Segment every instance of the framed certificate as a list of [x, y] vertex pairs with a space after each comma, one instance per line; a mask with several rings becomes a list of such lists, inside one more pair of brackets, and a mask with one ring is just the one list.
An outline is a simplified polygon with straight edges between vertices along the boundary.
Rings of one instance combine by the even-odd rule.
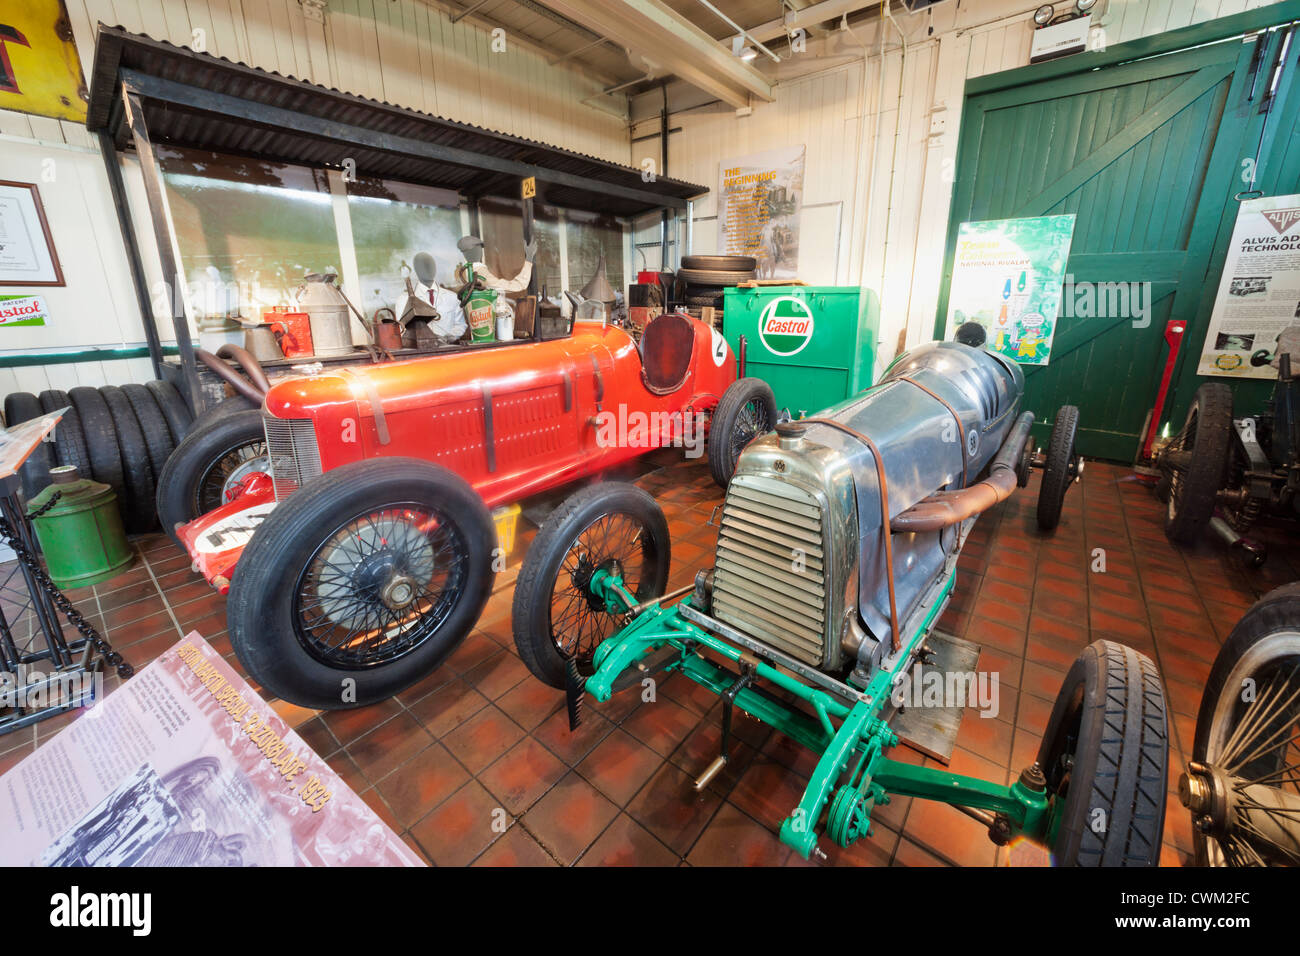
[[61, 286], [65, 283], [37, 186], [31, 183], [0, 181], [0, 286]]

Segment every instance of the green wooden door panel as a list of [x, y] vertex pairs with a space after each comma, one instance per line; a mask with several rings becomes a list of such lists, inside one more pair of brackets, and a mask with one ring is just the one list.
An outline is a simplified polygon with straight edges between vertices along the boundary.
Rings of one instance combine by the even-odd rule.
[[[1076, 225], [1067, 272], [1077, 283], [1133, 284], [1146, 315], [1068, 315], [1064, 302], [1049, 367], [1026, 367], [1026, 405], [1039, 415], [1038, 433], [1044, 437], [1060, 404], [1076, 404], [1081, 411], [1078, 447], [1084, 455], [1131, 461], [1155, 393], [1164, 352], [1163, 331], [1169, 319], [1188, 320], [1196, 313], [1193, 298], [1178, 295], [1180, 281], [1205, 266], [1209, 249], [1194, 245], [1200, 194], [1207, 184], [1222, 179], [1227, 164], [1221, 135], [1233, 92], [1250, 60], [1250, 48], [1239, 42], [1227, 42], [969, 97], [964, 114], [948, 249], [937, 327], [942, 331], [958, 227], [961, 222], [1074, 213]], [[1200, 259], [1188, 261], [1194, 247]]]

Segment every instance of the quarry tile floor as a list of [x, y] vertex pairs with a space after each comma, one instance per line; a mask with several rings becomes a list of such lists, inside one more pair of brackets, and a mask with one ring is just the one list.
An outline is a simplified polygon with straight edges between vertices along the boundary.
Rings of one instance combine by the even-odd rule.
[[[900, 798], [875, 812], [875, 834], [844, 851], [821, 839], [828, 858], [805, 862], [777, 840], [776, 831], [797, 802], [815, 762], [811, 754], [758, 722], [737, 715], [735, 758], [701, 794], [691, 784], [718, 752], [720, 701], [677, 674], [660, 683], [654, 703], [626, 693], [601, 706], [587, 699], [585, 723], [569, 733], [561, 694], [532, 678], [516, 654], [509, 629], [514, 576], [535, 528], [523, 519], [513, 556], [475, 630], [439, 670], [395, 698], [365, 709], [319, 713], [274, 700], [277, 711], [422, 857], [437, 865], [988, 865], [1043, 861], [992, 846], [980, 824], [948, 806]], [[1033, 520], [1039, 479], [978, 521], [959, 563], [956, 591], [940, 628], [981, 645], [978, 669], [999, 674], [998, 714], [990, 719], [965, 711], [950, 769], [1007, 783], [1033, 758], [1065, 670], [1087, 643], [1103, 637], [1128, 643], [1156, 659], [1166, 682], [1170, 721], [1169, 793], [1162, 864], [1190, 862], [1191, 823], [1176, 799], [1176, 781], [1189, 751], [1202, 685], [1222, 642], [1243, 612], [1268, 589], [1300, 578], [1300, 554], [1290, 529], [1262, 531], [1271, 556], [1263, 570], [1248, 571], [1214, 541], [1178, 551], [1162, 535], [1162, 506], [1128, 468], [1090, 462], [1082, 482], [1071, 489], [1057, 534], [1044, 537]], [[160, 534], [134, 540], [138, 562], [115, 580], [72, 595], [81, 609], [138, 670], [194, 629], [239, 667], [226, 634], [224, 600], [189, 568], [188, 558]], [[660, 501], [669, 519], [673, 552], [670, 587], [689, 582], [710, 561], [717, 530], [708, 521], [722, 498], [703, 464], [665, 451], [641, 461], [634, 479]], [[70, 713], [0, 737], [0, 773], [9, 769], [75, 718]], [[931, 759], [900, 746], [890, 756], [920, 763]], [[503, 808], [510, 825], [502, 833], [491, 824]]]

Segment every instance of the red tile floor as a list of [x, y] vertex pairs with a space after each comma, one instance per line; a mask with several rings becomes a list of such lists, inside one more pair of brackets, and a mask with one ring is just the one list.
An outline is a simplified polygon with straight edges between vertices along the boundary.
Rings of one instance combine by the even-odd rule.
[[[394, 699], [361, 710], [317, 713], [276, 701], [276, 707], [314, 749], [420, 854], [436, 865], [803, 864], [774, 835], [798, 799], [815, 761], [782, 735], [739, 715], [737, 759], [700, 795], [690, 785], [718, 752], [720, 702], [679, 675], [664, 680], [653, 703], [625, 694], [602, 706], [588, 699], [584, 725], [570, 735], [560, 693], [532, 679], [513, 649], [509, 622], [515, 568], [535, 530], [521, 523], [520, 541], [476, 629], [441, 669]], [[1212, 541], [1182, 552], [1166, 543], [1158, 502], [1127, 468], [1090, 463], [1083, 482], [1071, 489], [1057, 534], [1043, 537], [1034, 522], [1037, 483], [979, 520], [959, 564], [959, 583], [941, 627], [982, 646], [979, 670], [999, 672], [1001, 700], [996, 720], [965, 714], [950, 768], [1004, 783], [1032, 759], [1062, 676], [1079, 650], [1101, 636], [1125, 641], [1154, 657], [1166, 679], [1171, 718], [1170, 793], [1162, 863], [1179, 866], [1189, 860], [1190, 827], [1173, 791], [1191, 740], [1200, 689], [1220, 644], [1243, 611], [1270, 587], [1300, 578], [1300, 552], [1282, 531], [1272, 534], [1270, 561], [1262, 571], [1247, 572]], [[166, 537], [136, 540], [139, 562], [119, 578], [73, 596], [81, 608], [138, 669], [194, 628], [233, 661], [221, 598], [190, 570], [186, 558]], [[827, 864], [990, 865], [1009, 862], [976, 822], [947, 806], [903, 799], [878, 810], [876, 835], [845, 852], [827, 845]], [[673, 539], [672, 587], [687, 581], [711, 557], [716, 529], [707, 523], [721, 497], [703, 465], [666, 452], [643, 461], [637, 482], [657, 497], [668, 516]], [[66, 715], [0, 738], [0, 773], [13, 765], [72, 719]], [[892, 756], [928, 760], [902, 746]], [[1094, 571], [1099, 549], [1104, 552], [1105, 572]]]

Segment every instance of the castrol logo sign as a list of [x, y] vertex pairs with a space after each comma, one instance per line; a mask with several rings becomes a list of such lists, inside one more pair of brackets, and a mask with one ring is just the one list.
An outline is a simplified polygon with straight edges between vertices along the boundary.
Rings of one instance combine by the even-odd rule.
[[806, 347], [813, 335], [815, 323], [813, 313], [804, 300], [784, 295], [766, 304], [759, 318], [759, 338], [768, 351], [778, 356], [790, 356], [796, 354]]

